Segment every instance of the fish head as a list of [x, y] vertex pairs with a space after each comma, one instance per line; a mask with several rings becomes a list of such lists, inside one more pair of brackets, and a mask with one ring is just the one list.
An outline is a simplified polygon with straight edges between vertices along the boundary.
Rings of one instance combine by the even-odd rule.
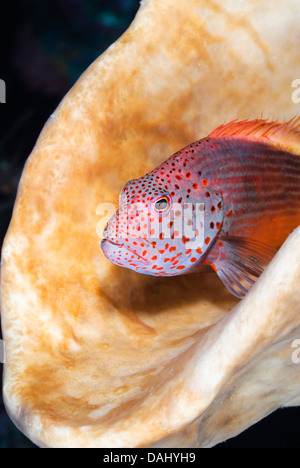
[[174, 276], [190, 272], [200, 262], [213, 242], [221, 226], [222, 213], [220, 204], [221, 194], [207, 187], [204, 188], [192, 180], [180, 184], [174, 177], [170, 177], [160, 167], [139, 179], [129, 181], [123, 189], [119, 199], [119, 209], [109, 221], [103, 233], [103, 239], [101, 245], [104, 255], [111, 261], [116, 264], [145, 274], [159, 276]]

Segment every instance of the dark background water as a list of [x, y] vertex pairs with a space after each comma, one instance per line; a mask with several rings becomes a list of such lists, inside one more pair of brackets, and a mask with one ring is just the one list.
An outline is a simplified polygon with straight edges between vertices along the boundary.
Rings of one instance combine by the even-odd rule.
[[[0, 78], [6, 82], [6, 103], [0, 105], [0, 246], [8, 226], [19, 180], [23, 166], [46, 120], [55, 109], [63, 97], [90, 63], [94, 60], [128, 28], [139, 6], [139, 0], [1, 0], [0, 5], [1, 26], [0, 31]], [[300, 407], [277, 411], [237, 437], [217, 446], [217, 448], [248, 447], [300, 447], [297, 425], [300, 414]], [[13, 424], [8, 417], [1, 399], [0, 404], [0, 448], [28, 448], [35, 447]]]

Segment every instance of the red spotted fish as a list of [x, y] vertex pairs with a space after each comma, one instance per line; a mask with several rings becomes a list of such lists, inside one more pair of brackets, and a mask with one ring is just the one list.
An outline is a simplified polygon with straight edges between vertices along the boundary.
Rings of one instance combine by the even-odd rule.
[[293, 229], [300, 224], [300, 116], [282, 124], [265, 120], [243, 121], [234, 121], [219, 127], [208, 136], [187, 146], [170, 157], [155, 169], [136, 180], [129, 181], [122, 190], [119, 202], [119, 209], [109, 221], [104, 231], [101, 245], [104, 255], [115, 264], [144, 274], [162, 276], [173, 276], [200, 271], [210, 265], [228, 289], [238, 297], [243, 297], [271, 260], [279, 247]]

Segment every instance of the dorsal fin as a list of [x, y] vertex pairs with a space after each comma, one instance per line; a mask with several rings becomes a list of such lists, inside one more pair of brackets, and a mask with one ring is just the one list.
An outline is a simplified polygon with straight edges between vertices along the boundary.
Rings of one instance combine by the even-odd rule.
[[266, 120], [261, 120], [259, 119], [250, 121], [248, 120], [240, 121], [236, 120], [220, 126], [213, 131], [209, 136], [209, 138], [223, 137], [244, 138], [254, 140], [267, 141], [285, 148], [295, 153], [300, 153], [300, 117], [295, 117], [285, 123], [269, 122]]

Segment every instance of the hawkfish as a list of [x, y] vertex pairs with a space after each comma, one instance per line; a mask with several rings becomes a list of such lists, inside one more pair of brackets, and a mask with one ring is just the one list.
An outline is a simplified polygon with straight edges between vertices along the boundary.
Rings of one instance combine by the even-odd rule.
[[193, 273], [209, 268], [214, 270], [230, 292], [242, 299], [275, 255], [277, 250], [294, 228], [300, 224], [300, 117], [295, 117], [286, 123], [270, 122], [266, 120], [234, 121], [220, 126], [206, 137], [190, 144], [174, 154], [150, 172], [137, 179], [130, 180], [124, 187], [119, 198], [119, 207], [104, 229], [101, 245], [104, 255], [114, 264], [134, 270], [139, 273], [158, 276], [172, 276]]

